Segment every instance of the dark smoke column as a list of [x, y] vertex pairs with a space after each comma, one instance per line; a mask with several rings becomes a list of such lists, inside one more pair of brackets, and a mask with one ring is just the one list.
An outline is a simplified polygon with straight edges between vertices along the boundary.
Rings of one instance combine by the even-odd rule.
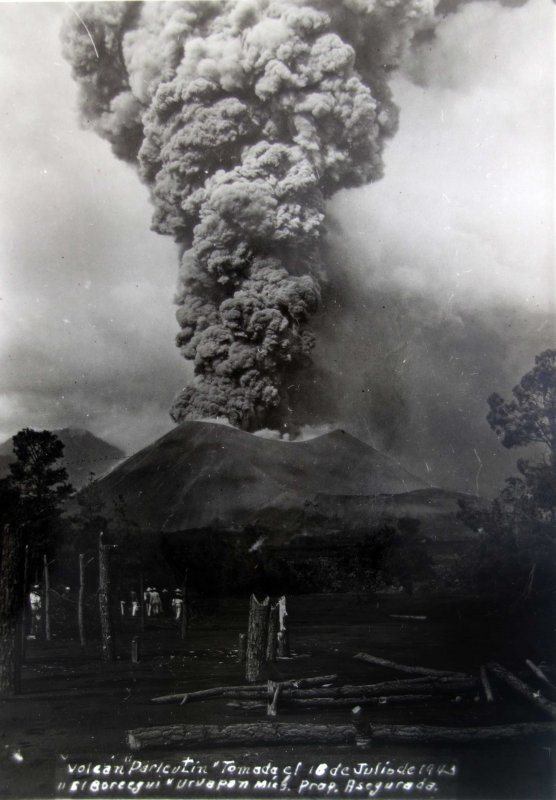
[[381, 177], [383, 140], [396, 129], [396, 115], [386, 80], [417, 28], [428, 22], [429, 1], [423, 0], [327, 0], [311, 3], [258, 0], [192, 0], [180, 3], [94, 3], [75, 6], [63, 29], [63, 47], [80, 87], [82, 116], [111, 143], [117, 156], [137, 164], [140, 176], [151, 189], [154, 230], [174, 236], [182, 247], [177, 295], [178, 345], [185, 358], [194, 362], [195, 378], [177, 397], [170, 413], [175, 421], [220, 416], [247, 430], [267, 425], [272, 414], [285, 413], [288, 385], [309, 361], [314, 341], [308, 322], [319, 306], [321, 281], [325, 279], [320, 254], [325, 201], [333, 192]]

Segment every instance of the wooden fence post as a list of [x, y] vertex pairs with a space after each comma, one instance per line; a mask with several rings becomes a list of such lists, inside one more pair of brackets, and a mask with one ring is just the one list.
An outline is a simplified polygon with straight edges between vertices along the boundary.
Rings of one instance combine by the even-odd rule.
[[84, 628], [84, 570], [84, 564], [85, 554], [80, 552], [79, 557], [79, 579], [78, 602], [78, 626], [80, 642], [81, 646], [85, 646], [86, 642]]
[[45, 637], [46, 641], [51, 642], [50, 609], [50, 584], [49, 567], [46, 554], [43, 554], [43, 566], [44, 588], [44, 605], [45, 627]]
[[248, 626], [246, 660], [246, 678], [247, 682], [252, 683], [260, 679], [263, 673], [264, 669], [268, 631], [269, 603], [269, 599], [267, 596], [262, 603], [259, 603], [256, 597], [252, 595], [250, 601], [249, 619]]
[[115, 649], [113, 624], [110, 600], [110, 580], [108, 556], [109, 546], [103, 544], [103, 533], [99, 533], [99, 604], [101, 628], [102, 650], [102, 660], [106, 662], [115, 661]]
[[180, 637], [182, 641], [186, 639], [188, 623], [188, 571], [186, 568], [184, 575], [182, 586], [182, 610], [180, 624]]
[[286, 597], [282, 596], [278, 602], [279, 628], [277, 635], [277, 653], [278, 657], [286, 658], [290, 657], [289, 633], [286, 626], [285, 618], [287, 617], [286, 602]]
[[132, 663], [139, 663], [140, 659], [140, 641], [138, 636], [133, 636], [131, 644], [131, 659]]
[[24, 567], [22, 591], [21, 627], [20, 631], [21, 639], [20, 651], [22, 663], [25, 656], [26, 639], [28, 612], [27, 614], [27, 608], [29, 601], [28, 595], [29, 573], [29, 547], [26, 543], [24, 551]]
[[279, 605], [277, 602], [275, 605], [270, 607], [269, 616], [266, 649], [266, 661], [275, 661], [277, 653], [277, 637], [279, 625]]
[[144, 591], [144, 576], [142, 570], [139, 577], [139, 597], [140, 619], [140, 628], [143, 633], [145, 629], [145, 614]]

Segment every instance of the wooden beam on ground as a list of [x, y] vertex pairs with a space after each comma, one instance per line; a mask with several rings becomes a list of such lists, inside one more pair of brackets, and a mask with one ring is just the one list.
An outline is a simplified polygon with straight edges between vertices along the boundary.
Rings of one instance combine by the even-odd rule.
[[[291, 698], [281, 693], [281, 703], [287, 708], [316, 708], [321, 707], [350, 708], [360, 706], [364, 707], [375, 706], [400, 706], [429, 704], [440, 701], [455, 703], [459, 697], [449, 696], [436, 697], [432, 695], [397, 695], [377, 697], [354, 696], [333, 698], [329, 697], [305, 698]], [[247, 699], [245, 700], [233, 700], [226, 704], [230, 707], [240, 708], [244, 710], [258, 710], [266, 707], [263, 701], [256, 699]]]
[[420, 725], [408, 726], [386, 725], [371, 725], [370, 730], [371, 742], [392, 743], [444, 744], [451, 742], [458, 743], [474, 743], [488, 741], [520, 741], [524, 739], [535, 737], [554, 737], [556, 733], [556, 723], [545, 722], [543, 723], [521, 723], [483, 727], [470, 727], [454, 728]]
[[[207, 689], [184, 693], [173, 694], [152, 698], [150, 702], [161, 703], [171, 703], [176, 702], [183, 703], [195, 700], [202, 700], [222, 696], [249, 696], [256, 695], [264, 696], [267, 689], [267, 684], [262, 684], [212, 687]], [[321, 686], [324, 684], [332, 683], [339, 678], [336, 674], [305, 678], [291, 679], [281, 682], [282, 687], [288, 687], [297, 688], [302, 687]]]
[[349, 685], [303, 689], [296, 689], [287, 687], [284, 691], [284, 697], [299, 698], [319, 697], [366, 696], [376, 696], [414, 694], [452, 694], [463, 691], [475, 691], [477, 686], [477, 679], [470, 677], [454, 680], [445, 678], [413, 679], [381, 682], [373, 684], [355, 685]]
[[254, 746], [273, 745], [324, 744], [331, 745], [354, 744], [356, 736], [355, 726], [351, 725], [342, 725], [299, 723], [254, 722], [226, 725], [178, 724], [135, 729], [127, 732], [127, 745], [132, 750], [156, 748], [215, 747], [245, 745]]
[[495, 676], [526, 698], [532, 703], [554, 719], [556, 719], [556, 704], [548, 700], [539, 692], [535, 692], [525, 683], [512, 673], [496, 662], [492, 662], [487, 665], [487, 669]]
[[463, 673], [455, 672], [447, 670], [438, 670], [426, 667], [406, 665], [384, 659], [365, 653], [359, 653], [354, 656], [355, 659], [366, 661], [375, 665], [385, 667], [406, 673], [428, 676], [456, 677], [461, 678], [468, 677]]
[[548, 678], [541, 669], [530, 660], [526, 659], [525, 663], [538, 678], [553, 691], [556, 691], [556, 687]]

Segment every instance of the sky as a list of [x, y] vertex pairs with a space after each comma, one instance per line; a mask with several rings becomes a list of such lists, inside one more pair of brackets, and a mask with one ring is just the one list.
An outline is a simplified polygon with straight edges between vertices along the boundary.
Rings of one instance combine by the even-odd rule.
[[[507, 462], [499, 457], [500, 447], [484, 421], [486, 396], [493, 390], [507, 395], [541, 348], [554, 344], [553, 126], [554, 122], [554, 5], [548, 0], [532, 0], [518, 7], [486, 1], [465, 3], [439, 23], [435, 36], [409, 54], [391, 83], [400, 112], [399, 131], [386, 147], [384, 179], [361, 189], [340, 192], [329, 204], [330, 267], [346, 277], [344, 310], [315, 353], [315, 365], [335, 376], [344, 390], [305, 422], [319, 431], [341, 424], [438, 485], [480, 492], [500, 480]], [[177, 272], [177, 251], [172, 240], [149, 231], [151, 209], [147, 191], [131, 167], [114, 158], [107, 143], [78, 124], [77, 91], [59, 48], [61, 18], [73, 12], [68, 4], [0, 3], [0, 109], [3, 117], [0, 132], [0, 441], [26, 426], [38, 428], [85, 427], [131, 454], [173, 427], [167, 412], [173, 398], [193, 374], [173, 343], [178, 330], [172, 302]], [[437, 410], [454, 421], [454, 431], [433, 438]]]

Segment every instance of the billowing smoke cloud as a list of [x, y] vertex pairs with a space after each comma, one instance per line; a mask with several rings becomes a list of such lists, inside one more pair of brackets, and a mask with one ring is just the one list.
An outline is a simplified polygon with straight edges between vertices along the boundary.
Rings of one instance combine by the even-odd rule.
[[110, 142], [116, 155], [137, 165], [141, 177], [150, 188], [154, 207], [153, 228], [176, 239], [182, 250], [177, 295], [180, 351], [194, 364], [195, 380], [177, 397], [171, 413], [175, 420], [224, 417], [234, 424], [253, 431], [288, 416], [289, 389], [310, 362], [315, 339], [310, 320], [320, 307], [324, 274], [322, 252], [325, 200], [339, 189], [360, 185], [381, 177], [383, 142], [396, 130], [397, 116], [387, 82], [417, 31], [429, 28], [432, 12], [428, 0], [314, 0], [310, 5], [298, 0], [189, 0], [179, 3], [93, 3], [76, 6], [63, 31], [64, 52], [80, 85], [81, 116]]

